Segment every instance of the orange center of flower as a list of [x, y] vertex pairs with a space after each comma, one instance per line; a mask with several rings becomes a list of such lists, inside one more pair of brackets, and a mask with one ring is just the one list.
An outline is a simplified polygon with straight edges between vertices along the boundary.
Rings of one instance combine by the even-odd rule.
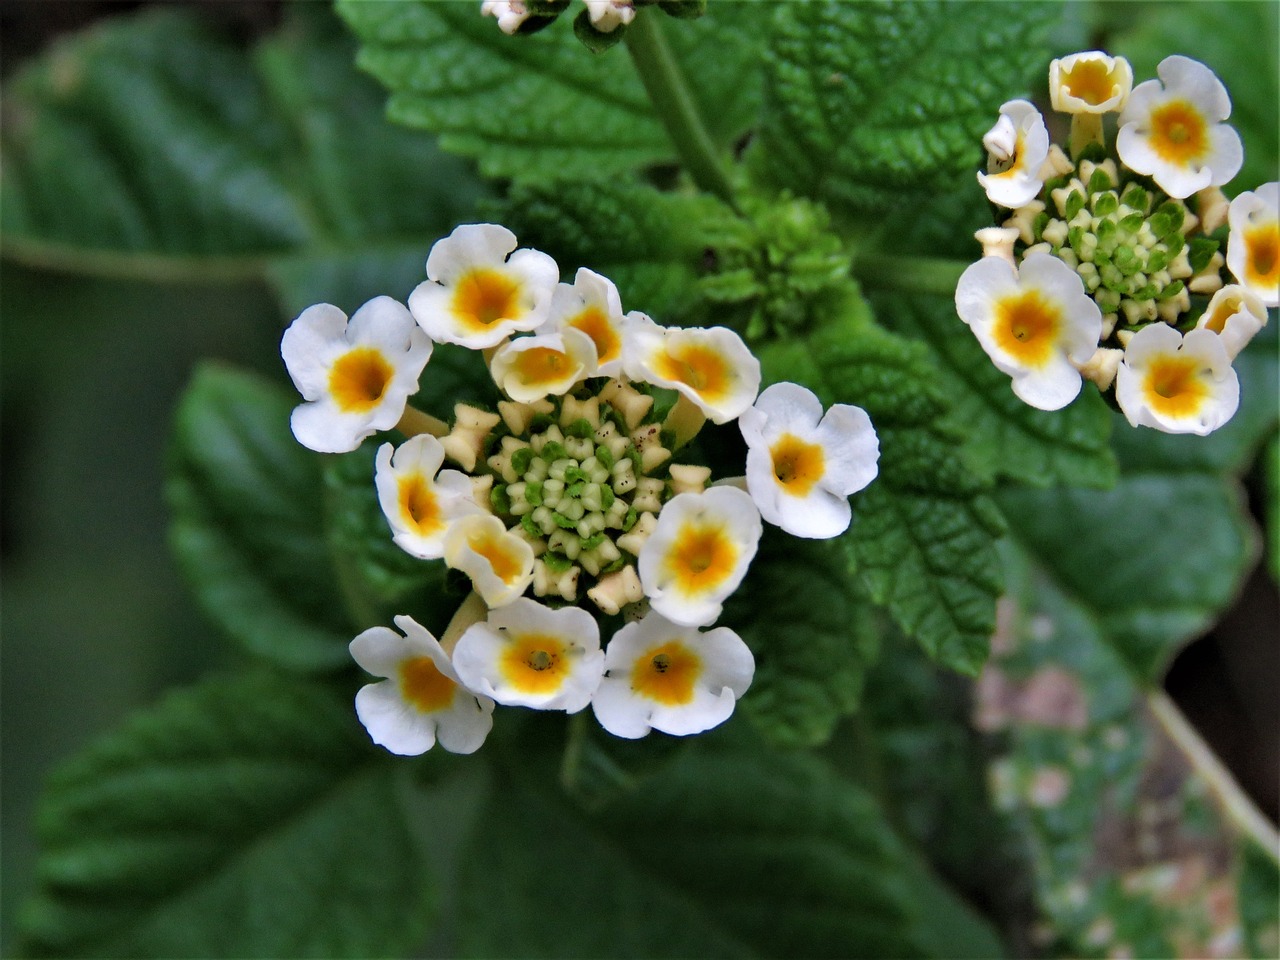
[[607, 317], [598, 307], [591, 306], [569, 321], [567, 325], [577, 329], [588, 335], [595, 344], [599, 364], [604, 365], [620, 357], [622, 343], [620, 338]]
[[636, 693], [645, 698], [668, 706], [688, 704], [693, 698], [695, 683], [702, 671], [702, 659], [682, 641], [674, 639], [649, 650], [635, 662], [631, 677], [631, 687]]
[[1061, 310], [1054, 304], [1049, 302], [1037, 291], [1031, 290], [1010, 295], [997, 303], [993, 334], [997, 346], [1020, 363], [1034, 367], [1043, 366], [1052, 356], [1062, 322]]
[[1016, 132], [1013, 152], [1008, 158], [1002, 159], [993, 157], [989, 159], [988, 171], [991, 176], [1012, 178], [1023, 170], [1025, 153], [1025, 133], [1020, 129]]
[[1246, 262], [1246, 271], [1250, 285], [1275, 290], [1280, 284], [1280, 221], [1271, 221], [1256, 226], [1248, 227], [1244, 230], [1244, 240], [1247, 253]]
[[695, 594], [714, 589], [731, 575], [738, 560], [739, 550], [722, 525], [686, 522], [681, 528], [667, 557], [666, 565], [677, 586], [686, 594]]
[[496, 322], [517, 317], [520, 307], [519, 302], [520, 286], [517, 281], [497, 271], [485, 269], [475, 269], [464, 275], [455, 286], [452, 310], [465, 326], [474, 332], [486, 331]]
[[513, 370], [521, 382], [526, 385], [538, 385], [552, 383], [563, 378], [567, 371], [568, 359], [563, 352], [547, 347], [536, 347], [519, 352], [513, 364]]
[[505, 583], [510, 584], [521, 576], [522, 568], [518, 559], [494, 536], [485, 531], [468, 537], [468, 544], [472, 550], [487, 560], [496, 576]]
[[339, 409], [348, 413], [365, 413], [378, 405], [394, 375], [394, 369], [379, 350], [369, 347], [360, 347], [349, 351], [337, 359], [330, 370], [329, 389]]
[[789, 494], [799, 497], [807, 496], [814, 486], [824, 475], [825, 463], [823, 448], [817, 444], [807, 442], [792, 434], [786, 432], [771, 447], [774, 475]]
[[1151, 112], [1151, 147], [1162, 160], [1184, 166], [1205, 156], [1210, 147], [1208, 126], [1202, 113], [1192, 104], [1184, 100], [1174, 100], [1159, 106]]
[[400, 478], [398, 482], [399, 503], [403, 522], [423, 536], [431, 536], [445, 528], [439, 501], [424, 475], [420, 473], [414, 473]]
[[560, 688], [570, 671], [571, 665], [568, 655], [568, 647], [560, 638], [542, 634], [522, 634], [511, 637], [508, 645], [501, 655], [500, 669], [511, 686], [524, 693], [537, 694], [553, 693]]
[[1113, 97], [1115, 84], [1112, 73], [1103, 62], [1096, 60], [1084, 60], [1075, 64], [1069, 71], [1065, 70], [1060, 74], [1062, 82], [1070, 95], [1095, 107]]
[[399, 667], [399, 688], [404, 699], [422, 713], [431, 713], [445, 709], [451, 705], [457, 686], [452, 680], [443, 674], [428, 655], [403, 661]]
[[1235, 295], [1231, 295], [1220, 299], [1214, 307], [1213, 312], [1207, 315], [1204, 322], [1204, 327], [1218, 334], [1222, 334], [1226, 323], [1230, 318], [1240, 311], [1243, 301], [1242, 297]]
[[1207, 386], [1199, 373], [1199, 363], [1195, 359], [1182, 357], [1159, 357], [1154, 360], [1148, 369], [1144, 384], [1147, 402], [1152, 409], [1168, 417], [1184, 418], [1195, 414], [1209, 394]]
[[654, 369], [659, 378], [689, 386], [703, 399], [713, 402], [729, 393], [733, 374], [730, 365], [722, 355], [710, 347], [698, 344], [676, 346], [661, 353], [655, 358]]

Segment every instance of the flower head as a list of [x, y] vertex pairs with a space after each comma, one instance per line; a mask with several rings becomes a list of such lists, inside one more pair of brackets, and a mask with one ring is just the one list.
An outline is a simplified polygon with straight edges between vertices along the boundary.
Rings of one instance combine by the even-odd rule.
[[629, 320], [623, 315], [620, 298], [616, 286], [607, 278], [586, 268], [579, 268], [572, 285], [562, 283], [556, 288], [547, 322], [538, 332], [549, 333], [568, 328], [577, 329], [589, 336], [596, 347], [597, 367], [593, 376], [615, 377], [621, 374], [624, 332]]
[[1226, 261], [1228, 268], [1238, 281], [1258, 297], [1268, 307], [1280, 306], [1280, 182], [1273, 181], [1259, 187], [1257, 191], [1245, 191], [1232, 200], [1228, 211], [1229, 235]]
[[481, 16], [494, 16], [501, 31], [509, 35], [513, 35], [531, 14], [524, 0], [482, 0], [481, 7]]
[[463, 224], [433, 246], [426, 263], [427, 281], [418, 285], [409, 297], [409, 310], [433, 341], [460, 344], [477, 350], [493, 346], [512, 334], [535, 329], [545, 320], [560, 273], [552, 257], [530, 248], [516, 250], [517, 240], [508, 228], [493, 224]]
[[1265, 325], [1268, 319], [1267, 310], [1262, 300], [1247, 288], [1236, 284], [1231, 284], [1222, 287], [1214, 294], [1196, 326], [1197, 329], [1208, 329], [1219, 335], [1229, 358], [1233, 360]]
[[490, 367], [494, 380], [511, 399], [517, 402], [528, 403], [550, 395], [564, 395], [576, 384], [596, 373], [596, 348], [590, 336], [577, 329], [567, 328], [559, 332], [516, 338], [503, 344], [493, 356]]
[[720, 615], [723, 601], [737, 588], [757, 550], [762, 531], [761, 516], [750, 495], [734, 486], [713, 487], [700, 493], [680, 493], [665, 504], [654, 528], [639, 554], [638, 570], [643, 589], [654, 610], [673, 622], [689, 626], [710, 624]]
[[584, 610], [568, 607], [555, 610], [529, 599], [520, 599], [501, 609], [492, 611], [486, 621], [472, 625], [461, 637], [454, 652], [454, 663], [464, 682], [501, 703], [574, 713], [584, 708], [600, 683], [604, 661], [596, 620]]
[[1220, 336], [1207, 329], [1192, 330], [1184, 336], [1165, 324], [1156, 323], [1139, 331], [1128, 344], [1117, 375], [1116, 399], [1130, 424], [1153, 427], [1163, 432], [1208, 434], [1228, 421], [1237, 409], [1239, 397], [1238, 380]]
[[443, 556], [449, 567], [460, 570], [470, 577], [475, 590], [490, 608], [513, 603], [533, 581], [534, 561], [532, 548], [526, 540], [509, 532], [498, 517], [486, 514], [465, 516], [451, 524], [444, 537]]
[[350, 319], [340, 310], [329, 304], [312, 305], [302, 312], [282, 335], [281, 354], [296, 388], [306, 401], [294, 409], [290, 422], [295, 438], [307, 448], [324, 453], [350, 452], [376, 431], [392, 428], [399, 420], [433, 349], [431, 341], [416, 327], [408, 311], [392, 298], [380, 296], [362, 305]]
[[988, 172], [976, 174], [991, 203], [1013, 209], [1024, 206], [1036, 198], [1045, 183], [1039, 173], [1049, 154], [1049, 138], [1043, 119], [1034, 106], [1026, 100], [1013, 100], [1002, 105], [998, 121], [982, 138], [988, 153]]
[[611, 33], [619, 26], [624, 26], [628, 24], [634, 19], [635, 11], [633, 0], [584, 0], [592, 26], [597, 30], [603, 33]]
[[777, 383], [762, 391], [753, 406], [739, 417], [739, 425], [748, 445], [746, 480], [749, 492], [764, 519], [799, 537], [831, 538], [845, 531], [852, 519], [848, 496], [869, 484], [877, 474], [878, 440], [867, 412], [855, 406], [836, 404], [824, 414], [820, 400], [810, 391], [793, 383]]
[[1100, 51], [1086, 51], [1051, 61], [1049, 85], [1052, 106], [1055, 110], [1072, 114], [1081, 113], [1097, 114], [1120, 111], [1124, 107], [1133, 85], [1132, 69], [1126, 58], [1109, 56]]
[[955, 296], [958, 315], [968, 324], [996, 366], [1013, 377], [1013, 390], [1023, 401], [1042, 410], [1057, 410], [1069, 403], [1078, 395], [1082, 382], [1077, 365], [1086, 363], [1096, 350], [1102, 331], [1102, 316], [1096, 304], [1086, 294], [1077, 274], [1060, 260], [1046, 254], [1030, 254], [1017, 269], [1001, 258], [987, 256], [966, 269], [959, 282]]
[[652, 611], [641, 620], [627, 624], [611, 640], [605, 653], [604, 677], [592, 700], [592, 708], [601, 725], [616, 736], [633, 739], [647, 735], [653, 729], [679, 736], [700, 733], [725, 721], [732, 713], [737, 699], [745, 693], [753, 678], [755, 666], [751, 651], [735, 632], [723, 626], [706, 632], [672, 623]]
[[362, 687], [355, 697], [356, 713], [374, 742], [400, 755], [419, 755], [438, 743], [449, 752], [465, 754], [477, 751], [491, 729], [494, 701], [473, 693], [463, 685], [443, 648], [427, 630], [409, 616], [397, 616], [394, 621], [405, 636], [381, 625], [362, 632], [349, 644], [351, 655], [364, 670], [386, 680]]
[[1235, 176], [1243, 163], [1243, 150], [1238, 134], [1224, 122], [1231, 114], [1231, 101], [1224, 86], [1207, 66], [1183, 56], [1170, 56], [1156, 67], [1160, 80], [1149, 80], [1135, 87], [1118, 119], [1120, 127], [1115, 145], [1120, 158], [1131, 170], [1151, 176], [1168, 195], [1181, 200], [1206, 187], [1225, 184]]
[[472, 483], [465, 474], [454, 470], [440, 470], [445, 454], [440, 441], [432, 436], [424, 434], [412, 438], [393, 451], [393, 445], [387, 442], [379, 448], [376, 459], [375, 482], [381, 507], [392, 530], [394, 542], [411, 555], [424, 559], [443, 557], [444, 537], [452, 521], [464, 515], [485, 512], [472, 498]]
[[714, 423], [722, 424], [739, 416], [755, 400], [761, 380], [760, 364], [738, 335], [727, 328], [663, 328], [643, 315], [637, 313], [627, 331], [624, 361], [628, 377], [677, 390], [701, 409]]

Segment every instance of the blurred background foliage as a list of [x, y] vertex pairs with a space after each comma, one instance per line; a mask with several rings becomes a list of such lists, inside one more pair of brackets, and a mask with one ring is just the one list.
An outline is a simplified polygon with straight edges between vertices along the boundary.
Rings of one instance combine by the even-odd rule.
[[[278, 355], [279, 332], [302, 306], [326, 299], [349, 311], [377, 292], [404, 296], [420, 276], [426, 249], [494, 193], [469, 163], [437, 150], [430, 136], [386, 123], [384, 89], [354, 70], [355, 43], [323, 4], [309, 4], [303, 15], [267, 0], [173, 4], [31, 2], [8, 2], [0, 14], [5, 93], [0, 191], [0, 434], [3, 655], [0, 701], [3, 742], [0, 952], [11, 953], [15, 907], [33, 887], [35, 799], [50, 769], [142, 705], [236, 657], [196, 607], [170, 553], [162, 478], [177, 397], [202, 359], [226, 360], [287, 386]], [[1029, 829], [1049, 867], [1038, 880], [1017, 873], [1008, 833], [968, 829], [984, 821], [986, 769], [994, 742], [1022, 737], [1021, 754], [1035, 763], [993, 768], [1009, 794], [1098, 789], [1110, 770], [1065, 756], [1082, 740], [1124, 753], [1103, 717], [1077, 723], [1065, 674], [1050, 674], [1051, 722], [1029, 731], [1012, 725], [1043, 706], [1026, 678], [1045, 677], [1036, 649], [996, 648], [1001, 674], [989, 674], [975, 733], [968, 687], [911, 655], [889, 651], [867, 683], [899, 692], [870, 700], [852, 740], [871, 731], [885, 742], [885, 791], [899, 798], [898, 829], [930, 850], [936, 868], [994, 917], [1017, 952], [1125, 941], [1143, 956], [1209, 936], [1221, 918], [1195, 916], [1187, 942], [1100, 928], [1071, 882], [1092, 883], [1097, 897], [1122, 897], [1121, 878], [1136, 872], [1119, 841], [1112, 864], [1087, 863], [1053, 839], [1079, 828], [1042, 809]], [[1167, 53], [1185, 52], [1209, 62], [1233, 92], [1250, 159], [1238, 185], [1276, 177], [1275, 4], [1069, 4], [1052, 43], [1059, 51], [1101, 46], [1130, 57], [1141, 78]], [[1255, 574], [1236, 610], [1174, 663], [1165, 684], [1274, 819], [1277, 803], [1277, 602], [1273, 578]], [[1034, 636], [1046, 614], [1084, 646], [1099, 642], [1087, 611], [1063, 596], [1055, 609], [1006, 608]], [[1247, 480], [1255, 515], [1275, 506], [1275, 439]], [[1245, 876], [1265, 905], [1273, 876], [1262, 868]], [[1126, 710], [1133, 692], [1113, 676], [1109, 703]], [[1035, 928], [1034, 898], [1059, 926], [1057, 934]], [[1157, 927], [1186, 904], [1162, 900]], [[1207, 847], [1202, 862], [1211, 877], [1223, 853]], [[1054, 776], [1070, 767], [1087, 779], [1073, 786]], [[1237, 952], [1266, 953], [1268, 941], [1248, 941]], [[1184, 783], [1176, 769], [1151, 789]], [[1266, 907], [1247, 934], [1267, 927]], [[1001, 507], [1017, 518], [1016, 492]]]

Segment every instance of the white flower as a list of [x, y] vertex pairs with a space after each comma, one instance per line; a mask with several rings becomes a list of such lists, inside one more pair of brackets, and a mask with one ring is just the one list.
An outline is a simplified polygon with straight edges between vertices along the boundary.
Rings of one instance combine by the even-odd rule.
[[1244, 191], [1231, 202], [1228, 214], [1229, 234], [1226, 264], [1236, 279], [1270, 307], [1280, 306], [1280, 182], [1273, 181], [1260, 186], [1257, 191]]
[[496, 383], [514, 402], [529, 403], [550, 395], [563, 395], [584, 379], [596, 375], [596, 349], [591, 337], [577, 329], [567, 328], [559, 332], [516, 338], [507, 342], [497, 349], [490, 364], [491, 372]]
[[680, 493], [663, 505], [656, 526], [644, 544], [638, 558], [638, 570], [644, 591], [654, 610], [675, 623], [690, 626], [711, 624], [720, 614], [723, 601], [738, 587], [755, 555], [762, 532], [761, 516], [750, 495], [734, 486], [713, 487], [701, 493]]
[[507, 531], [500, 519], [490, 514], [465, 516], [453, 522], [445, 534], [443, 556], [448, 566], [466, 573], [471, 579], [474, 589], [490, 608], [508, 605], [519, 597], [533, 580], [534, 560], [532, 548], [526, 540]]
[[1265, 325], [1268, 318], [1267, 309], [1262, 300], [1247, 288], [1241, 285], [1231, 284], [1222, 287], [1215, 293], [1196, 325], [1196, 329], [1207, 329], [1219, 334], [1229, 359], [1233, 360]]
[[481, 16], [494, 16], [501, 31], [509, 35], [513, 35], [530, 14], [524, 0], [484, 0], [481, 4]]
[[753, 678], [755, 665], [751, 651], [735, 632], [724, 626], [703, 633], [695, 628], [674, 624], [652, 611], [641, 620], [627, 624], [609, 642], [604, 661], [605, 676], [591, 701], [596, 718], [605, 729], [616, 736], [633, 739], [645, 736], [652, 729], [679, 736], [699, 733], [723, 723], [732, 713], [737, 699], [745, 693]]
[[728, 328], [663, 328], [641, 313], [633, 313], [625, 335], [624, 364], [629, 378], [677, 390], [695, 404], [715, 423], [722, 424], [739, 416], [756, 398], [761, 378], [759, 362], [739, 336]]
[[496, 224], [464, 224], [434, 244], [426, 262], [427, 281], [419, 285], [409, 296], [409, 309], [424, 331], [435, 341], [459, 344], [475, 349], [489, 348], [515, 332], [534, 330], [545, 320], [560, 273], [552, 257], [530, 248], [516, 250], [517, 239], [509, 229]]
[[1132, 68], [1124, 57], [1111, 57], [1100, 51], [1086, 51], [1051, 61], [1049, 84], [1051, 103], [1055, 110], [1072, 114], [1081, 113], [1099, 114], [1119, 111], [1124, 107], [1133, 85]]
[[592, 26], [597, 30], [603, 33], [611, 33], [620, 25], [624, 26], [628, 24], [634, 19], [635, 11], [632, 0], [584, 0]]
[[986, 257], [968, 267], [961, 276], [955, 296], [958, 315], [968, 324], [997, 368], [1013, 377], [1013, 391], [1025, 402], [1044, 411], [1063, 408], [1078, 395], [1083, 381], [1076, 365], [1087, 363], [1095, 352], [1102, 332], [1102, 316], [1096, 304], [1086, 293], [1079, 276], [1063, 262], [1048, 254], [1037, 253], [1026, 256], [1018, 270], [1001, 258]]
[[605, 654], [600, 650], [599, 629], [594, 618], [581, 608], [565, 607], [555, 610], [525, 597], [499, 610], [492, 611], [486, 621], [472, 625], [461, 637], [454, 652], [454, 665], [465, 683], [500, 703], [573, 713], [584, 709], [600, 682]]
[[291, 424], [296, 439], [307, 448], [324, 453], [350, 452], [374, 432], [394, 427], [404, 413], [408, 397], [417, 390], [418, 380], [433, 350], [432, 342], [418, 329], [406, 307], [382, 295], [362, 305], [350, 319], [337, 307], [323, 303], [306, 308], [291, 324], [282, 337], [281, 354], [291, 378], [306, 402], [293, 409]]
[[1116, 399], [1131, 425], [1152, 427], [1167, 433], [1191, 433], [1206, 435], [1227, 422], [1236, 411], [1239, 399], [1239, 383], [1220, 337], [1208, 329], [1192, 330], [1184, 336], [1167, 324], [1155, 323], [1138, 331], [1128, 344], [1117, 375]]
[[465, 515], [485, 512], [473, 499], [471, 479], [457, 470], [440, 470], [445, 454], [441, 442], [433, 436], [422, 434], [412, 438], [393, 451], [393, 445], [387, 442], [379, 448], [376, 460], [375, 483], [381, 507], [393, 532], [393, 541], [411, 555], [424, 559], [436, 559], [443, 556], [444, 537], [451, 522]]
[[1162, 61], [1157, 68], [1160, 79], [1147, 81], [1134, 88], [1120, 117], [1116, 148], [1123, 163], [1136, 172], [1149, 175], [1170, 196], [1181, 200], [1204, 188], [1225, 184], [1235, 176], [1243, 163], [1243, 149], [1236, 131], [1223, 123], [1231, 114], [1231, 101], [1224, 86], [1207, 66], [1183, 56], [1171, 56]]
[[468, 755], [480, 747], [492, 726], [493, 699], [475, 695], [463, 685], [441, 646], [427, 630], [408, 616], [398, 616], [393, 620], [405, 636], [385, 627], [375, 627], [361, 633], [348, 646], [353, 659], [369, 673], [388, 679], [362, 687], [355, 697], [356, 714], [374, 742], [397, 754], [418, 756], [438, 742], [447, 751]]
[[1039, 173], [1049, 155], [1049, 136], [1042, 117], [1032, 104], [1024, 100], [1013, 100], [1002, 105], [999, 120], [982, 138], [988, 153], [988, 173], [978, 172], [977, 177], [991, 202], [1012, 209], [1024, 206], [1036, 198], [1044, 185]]
[[625, 329], [630, 318], [623, 315], [620, 298], [615, 285], [607, 278], [586, 268], [579, 268], [573, 285], [560, 283], [556, 288], [547, 322], [538, 332], [555, 332], [570, 327], [580, 330], [591, 338], [597, 350], [597, 376], [614, 378], [622, 374], [622, 359]]
[[877, 475], [878, 440], [867, 412], [853, 405], [835, 404], [825, 414], [818, 398], [803, 386], [784, 382], [768, 387], [738, 421], [747, 444], [746, 485], [763, 518], [795, 536], [810, 538], [831, 538], [845, 531], [851, 522], [851, 510], [847, 497], [868, 485]]

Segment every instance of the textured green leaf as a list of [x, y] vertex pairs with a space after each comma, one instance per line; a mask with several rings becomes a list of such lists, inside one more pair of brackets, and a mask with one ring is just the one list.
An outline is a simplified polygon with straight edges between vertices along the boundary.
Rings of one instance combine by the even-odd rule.
[[[599, 177], [674, 158], [673, 148], [629, 60], [619, 48], [594, 57], [586, 54], [566, 18], [534, 35], [508, 37], [471, 4], [343, 0], [337, 8], [363, 42], [358, 63], [392, 90], [387, 112], [394, 121], [434, 131], [446, 149], [477, 158], [485, 175], [540, 181], [552, 177]], [[716, 3], [700, 21], [662, 24], [674, 58], [685, 72], [689, 90], [715, 142], [727, 150], [755, 118], [759, 100], [758, 60], [770, 11], [765, 4]]]
[[995, 602], [1002, 585], [994, 543], [1001, 530], [999, 514], [985, 495], [986, 483], [967, 469], [960, 455], [961, 438], [946, 426], [947, 403], [924, 349], [871, 325], [865, 302], [849, 306], [849, 314], [806, 337], [770, 343], [759, 349], [766, 382], [789, 380], [811, 387], [825, 403], [842, 402], [857, 404], [868, 411], [881, 442], [880, 476], [854, 499], [854, 521], [846, 540], [854, 565], [876, 602], [887, 606], [896, 623], [939, 661], [962, 672], [976, 673], [986, 656], [988, 640], [995, 626]]
[[875, 214], [975, 167], [981, 155], [980, 140], [1003, 102], [1016, 96], [1032, 69], [1047, 64], [1039, 37], [1056, 6], [1038, 4], [910, 3], [879, 4], [826, 2], [782, 5], [765, 56], [764, 110], [757, 165], [767, 180], [827, 203], [835, 210], [853, 216]]
[[767, 739], [782, 746], [814, 746], [827, 741], [840, 718], [858, 707], [866, 671], [878, 652], [878, 636], [869, 602], [847, 575], [845, 558], [838, 546], [827, 542], [802, 540], [768, 529], [743, 587], [731, 598], [721, 622], [739, 632], [756, 657], [756, 673], [750, 690], [737, 709], [750, 717]]
[[1280, 869], [1273, 858], [1250, 842], [1242, 842], [1239, 854], [1241, 860], [1239, 886], [1240, 913], [1245, 936], [1245, 946], [1250, 957], [1266, 957], [1280, 952], [1280, 907]]
[[582, 265], [608, 276], [619, 288], [625, 310], [638, 309], [666, 325], [691, 306], [696, 295], [695, 283], [708, 242], [719, 226], [736, 218], [730, 209], [710, 196], [664, 193], [637, 181], [617, 180], [605, 182], [560, 181], [514, 188], [498, 219], [516, 231], [522, 242], [554, 254], [567, 280]]
[[397, 783], [394, 764], [368, 745], [344, 696], [294, 678], [251, 673], [232, 679], [217, 679], [171, 696], [72, 760], [53, 777], [40, 816], [39, 891], [23, 912], [24, 956], [365, 956], [407, 953], [421, 940], [432, 917], [436, 888], [421, 837], [402, 809], [406, 785]]
[[1280, 434], [1275, 434], [1263, 451], [1261, 463], [1265, 496], [1263, 507], [1265, 521], [1267, 568], [1275, 582], [1280, 583]]
[[203, 609], [236, 641], [253, 654], [294, 669], [317, 670], [348, 664], [347, 644], [353, 635], [344, 614], [325, 536], [319, 457], [302, 448], [291, 435], [288, 418], [296, 400], [254, 375], [211, 364], [199, 368], [177, 411], [166, 492], [172, 513], [171, 543]]
[[909, 295], [885, 293], [871, 298], [878, 315], [897, 330], [925, 343], [942, 373], [944, 386], [953, 405], [952, 420], [966, 430], [965, 453], [969, 463], [986, 475], [1038, 486], [1057, 484], [1104, 487], [1114, 483], [1118, 470], [1109, 443], [1112, 418], [1099, 393], [1087, 381], [1078, 399], [1061, 411], [1040, 411], [1019, 400], [1011, 390], [1009, 377], [996, 369], [956, 313], [952, 299], [924, 294]]
[[372, 293], [408, 294], [408, 262], [415, 262], [419, 279], [429, 244], [467, 216], [481, 191], [462, 163], [439, 153], [429, 138], [390, 126], [380, 116], [381, 90], [353, 70], [353, 44], [319, 6], [293, 12], [283, 29], [247, 54], [191, 14], [166, 9], [112, 20], [63, 42], [6, 86], [0, 216], [5, 252], [40, 265], [159, 279], [258, 274], [265, 266], [277, 270], [287, 304], [294, 309], [326, 297], [350, 312]]

